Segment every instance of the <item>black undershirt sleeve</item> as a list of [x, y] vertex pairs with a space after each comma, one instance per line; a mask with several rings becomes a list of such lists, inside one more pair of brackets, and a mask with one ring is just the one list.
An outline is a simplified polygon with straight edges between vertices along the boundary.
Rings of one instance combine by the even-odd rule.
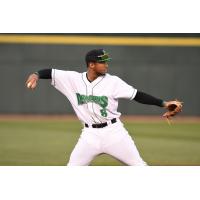
[[143, 104], [154, 105], [158, 106], [163, 107], [163, 105], [164, 101], [155, 97], [152, 96], [143, 92], [139, 91], [138, 90], [134, 99], [136, 101]]
[[50, 79], [53, 77], [51, 75], [52, 69], [44, 69], [40, 70], [34, 73], [37, 74], [39, 77], [39, 79]]

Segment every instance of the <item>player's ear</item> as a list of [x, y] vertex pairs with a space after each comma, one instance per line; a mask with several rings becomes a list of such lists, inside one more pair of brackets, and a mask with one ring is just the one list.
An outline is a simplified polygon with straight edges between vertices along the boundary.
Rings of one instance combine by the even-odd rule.
[[88, 67], [93, 68], [95, 67], [95, 63], [94, 62], [90, 62], [88, 66]]

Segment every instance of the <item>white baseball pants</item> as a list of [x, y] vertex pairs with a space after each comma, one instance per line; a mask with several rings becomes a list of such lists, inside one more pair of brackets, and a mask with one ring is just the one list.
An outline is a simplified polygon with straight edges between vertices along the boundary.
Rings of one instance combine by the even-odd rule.
[[145, 166], [146, 164], [141, 157], [135, 145], [133, 140], [118, 118], [117, 122], [113, 124], [109, 124], [109, 125], [103, 128], [83, 128], [81, 135], [76, 145], [71, 154], [70, 159], [67, 165], [70, 166], [88, 166], [95, 157], [103, 153], [108, 154], [114, 157], [127, 165], [132, 166]]

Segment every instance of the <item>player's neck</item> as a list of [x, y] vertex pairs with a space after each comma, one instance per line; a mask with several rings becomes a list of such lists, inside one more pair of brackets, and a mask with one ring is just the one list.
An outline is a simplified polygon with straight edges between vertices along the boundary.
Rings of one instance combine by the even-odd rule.
[[99, 76], [96, 72], [88, 70], [86, 74], [88, 81], [91, 82], [93, 81], [100, 76], [100, 74]]

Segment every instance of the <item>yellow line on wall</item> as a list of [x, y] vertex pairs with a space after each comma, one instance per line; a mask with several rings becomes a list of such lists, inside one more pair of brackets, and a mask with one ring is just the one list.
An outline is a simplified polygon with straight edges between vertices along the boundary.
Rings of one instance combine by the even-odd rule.
[[60, 35], [25, 35], [17, 34], [19, 35], [0, 34], [0, 43], [7, 43], [28, 44], [52, 44], [73, 45], [114, 45], [123, 46], [121, 45], [128, 46], [200, 46], [200, 38], [190, 37], [192, 38], [172, 37], [137, 37], [131, 36], [133, 37], [113, 36], [74, 36], [64, 35], [66, 36]]

